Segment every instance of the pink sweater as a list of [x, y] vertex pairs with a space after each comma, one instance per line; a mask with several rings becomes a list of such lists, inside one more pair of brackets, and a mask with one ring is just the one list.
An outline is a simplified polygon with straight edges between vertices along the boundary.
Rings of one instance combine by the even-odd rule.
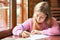
[[[42, 29], [42, 34], [51, 35], [60, 35], [60, 31], [59, 26], [55, 18], [53, 18], [53, 24], [51, 28], [48, 28], [46, 23], [42, 23], [42, 27], [43, 31]], [[22, 24], [18, 25], [14, 28], [12, 32], [14, 36], [15, 35], [18, 35], [19, 37], [19, 34], [25, 30], [29, 30], [32, 31], [33, 22], [32, 18], [31, 18], [27, 20]]]

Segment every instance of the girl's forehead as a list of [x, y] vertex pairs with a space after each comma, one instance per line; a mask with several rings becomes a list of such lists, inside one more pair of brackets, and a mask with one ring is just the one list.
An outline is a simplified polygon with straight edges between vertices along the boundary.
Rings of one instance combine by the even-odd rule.
[[42, 15], [42, 16], [46, 15], [42, 12], [38, 12], [40, 13], [37, 13], [37, 15]]

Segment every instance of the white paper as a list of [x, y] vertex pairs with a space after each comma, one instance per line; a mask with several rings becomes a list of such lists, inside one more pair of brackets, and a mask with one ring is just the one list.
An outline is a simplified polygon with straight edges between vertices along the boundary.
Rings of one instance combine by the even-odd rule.
[[34, 34], [35, 35], [30, 35], [30, 37], [26, 38], [8, 38], [2, 40], [39, 40], [43, 38], [50, 37], [46, 35]]
[[19, 38], [15, 40], [36, 40], [48, 37], [50, 37], [46, 35], [34, 34], [35, 35], [30, 35], [30, 37], [26, 38]]
[[30, 35], [29, 39], [28, 37], [27, 39], [35, 40], [44, 38], [49, 37], [49, 36], [37, 34], [33, 35]]

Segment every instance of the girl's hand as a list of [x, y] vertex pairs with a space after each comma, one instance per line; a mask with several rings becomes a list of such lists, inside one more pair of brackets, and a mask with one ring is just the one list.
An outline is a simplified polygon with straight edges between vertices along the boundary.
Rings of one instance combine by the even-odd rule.
[[42, 31], [34, 30], [33, 31], [32, 29], [31, 34], [41, 34]]
[[22, 37], [25, 38], [30, 36], [30, 33], [27, 31], [23, 31], [22, 33]]

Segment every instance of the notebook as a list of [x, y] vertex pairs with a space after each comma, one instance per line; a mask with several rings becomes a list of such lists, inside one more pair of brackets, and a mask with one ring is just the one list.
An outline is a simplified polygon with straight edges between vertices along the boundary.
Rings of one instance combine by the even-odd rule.
[[31, 36], [26, 39], [36, 40], [48, 37], [50, 36], [39, 34], [35, 34], [33, 35], [29, 35]]
[[35, 34], [34, 35], [30, 35], [30, 37], [26, 38], [7, 38], [3, 40], [39, 40], [50, 36], [45, 35]]

